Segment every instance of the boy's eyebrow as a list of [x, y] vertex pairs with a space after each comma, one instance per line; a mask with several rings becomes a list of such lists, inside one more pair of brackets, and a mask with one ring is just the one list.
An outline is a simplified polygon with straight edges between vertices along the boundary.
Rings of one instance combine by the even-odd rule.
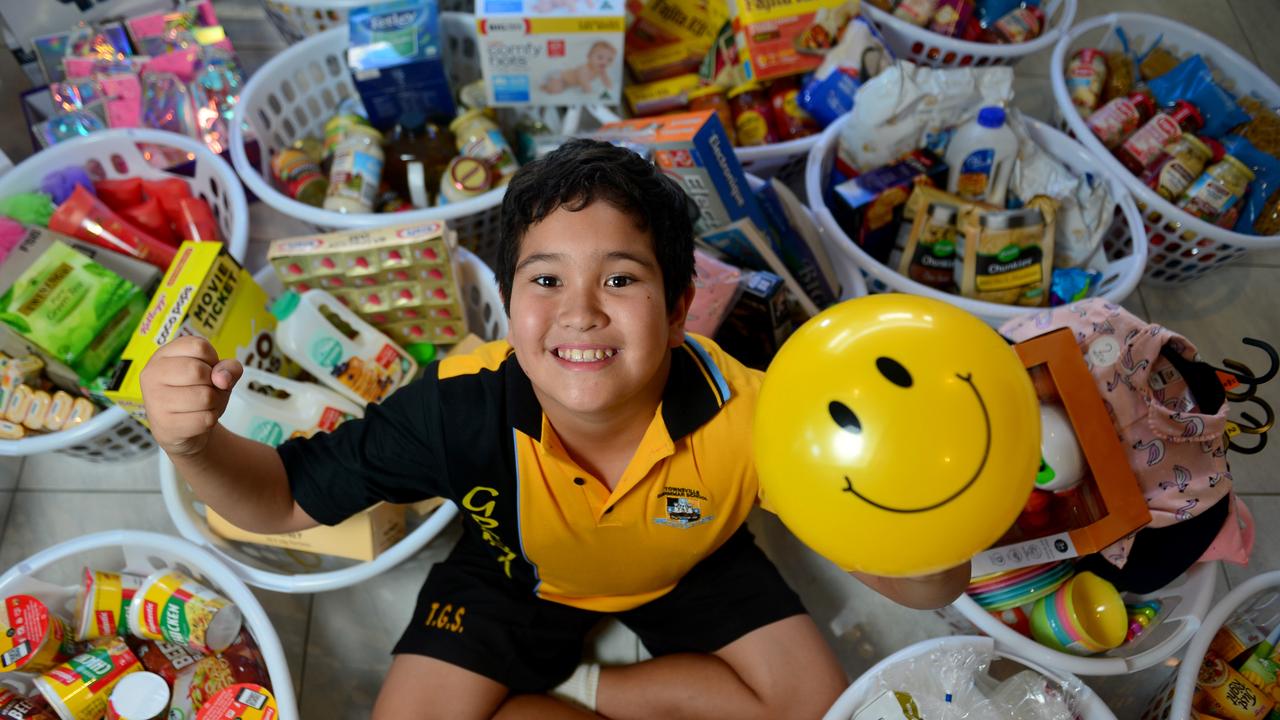
[[[536, 253], [528, 256], [518, 263], [514, 272], [518, 272], [528, 265], [538, 262], [554, 262], [564, 260], [566, 256], [561, 253]], [[644, 267], [652, 269], [656, 264], [646, 258], [626, 251], [611, 251], [605, 255], [606, 260], [624, 260], [633, 262]]]
[[558, 253], [536, 253], [528, 256], [518, 263], [514, 272], [518, 272], [525, 267], [536, 262], [552, 262], [564, 259], [564, 254]]
[[606, 254], [606, 259], [611, 260], [627, 260], [635, 263], [647, 268], [654, 268], [654, 263], [643, 257], [624, 251], [613, 251]]

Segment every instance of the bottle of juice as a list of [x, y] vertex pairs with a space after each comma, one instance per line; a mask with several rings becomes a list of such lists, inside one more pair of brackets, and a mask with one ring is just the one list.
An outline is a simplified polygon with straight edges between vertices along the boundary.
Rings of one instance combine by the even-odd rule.
[[410, 381], [419, 368], [411, 356], [384, 334], [363, 320], [327, 292], [312, 289], [302, 294], [287, 291], [277, 299], [271, 310], [278, 320], [276, 335], [283, 352], [329, 387], [358, 404], [379, 402]]
[[300, 382], [246, 366], [242, 377], [232, 392], [221, 420], [222, 424], [234, 433], [274, 447], [294, 437], [308, 437], [320, 431], [329, 432], [347, 420], [364, 416], [362, 408], [338, 393], [316, 384]]

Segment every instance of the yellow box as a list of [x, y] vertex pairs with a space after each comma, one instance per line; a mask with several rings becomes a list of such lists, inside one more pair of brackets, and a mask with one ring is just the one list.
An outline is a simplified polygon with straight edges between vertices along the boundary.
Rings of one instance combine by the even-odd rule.
[[835, 45], [844, 26], [858, 14], [859, 0], [731, 0], [730, 9], [738, 50], [739, 64], [747, 80], [765, 81], [785, 76], [801, 74], [812, 71], [820, 65], [824, 55]]
[[221, 243], [188, 241], [183, 243], [148, 305], [141, 322], [123, 353], [105, 393], [106, 397], [146, 425], [146, 421], [139, 376], [153, 354], [164, 344], [183, 335], [200, 335], [211, 343], [221, 358], [235, 357], [244, 364], [282, 375], [297, 374], [293, 367], [278, 350], [274, 337], [276, 320], [269, 311], [270, 300], [267, 294], [225, 249]]
[[211, 530], [225, 539], [277, 547], [363, 561], [371, 561], [406, 535], [405, 506], [380, 503], [335, 526], [319, 526], [298, 532], [278, 534], [259, 534], [240, 529], [210, 509], [206, 509], [206, 518]]
[[701, 85], [700, 79], [696, 72], [675, 77], [642, 84], [633, 84], [624, 88], [624, 94], [633, 111], [637, 115], [659, 114], [684, 108], [688, 102], [688, 93]]

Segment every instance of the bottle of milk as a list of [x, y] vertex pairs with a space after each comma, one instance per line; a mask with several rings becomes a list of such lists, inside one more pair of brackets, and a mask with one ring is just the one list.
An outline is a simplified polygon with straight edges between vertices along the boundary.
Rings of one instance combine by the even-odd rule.
[[230, 396], [221, 423], [234, 433], [274, 447], [294, 437], [309, 437], [319, 431], [329, 432], [345, 421], [364, 416], [362, 407], [343, 396], [317, 384], [300, 382], [246, 366], [243, 375]]
[[284, 292], [271, 308], [278, 321], [276, 336], [284, 353], [325, 384], [342, 395], [359, 404], [380, 402], [412, 379], [418, 368], [414, 359], [385, 335], [363, 320], [327, 292], [313, 289], [304, 293]]
[[1018, 137], [1007, 124], [1005, 110], [997, 105], [980, 108], [976, 118], [958, 128], [951, 139], [946, 152], [946, 162], [949, 167], [948, 191], [965, 199], [984, 202], [1001, 208], [1005, 207], [1006, 193], [1014, 162], [1018, 155]]

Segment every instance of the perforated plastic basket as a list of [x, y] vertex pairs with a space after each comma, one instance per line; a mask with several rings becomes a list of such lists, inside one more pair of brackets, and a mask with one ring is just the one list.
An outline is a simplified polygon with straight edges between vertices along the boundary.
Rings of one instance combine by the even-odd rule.
[[[375, 5], [390, 0], [263, 0], [263, 5], [269, 19], [287, 42], [294, 43], [316, 34], [345, 25], [350, 10], [355, 7]], [[441, 11], [473, 12], [473, 0], [442, 0], [438, 4]]]
[[[846, 116], [828, 127], [810, 152], [806, 174], [806, 186], [810, 206], [838, 252], [832, 262], [852, 264], [865, 275], [871, 292], [900, 292], [931, 297], [957, 306], [997, 327], [1008, 319], [1036, 310], [1032, 308], [980, 301], [941, 291], [916, 282], [876, 260], [849, 238], [826, 205], [824, 192], [834, 161], [840, 130], [850, 116]], [[1099, 289], [1099, 295], [1114, 303], [1122, 302], [1140, 282], [1148, 251], [1140, 216], [1124, 186], [1077, 142], [1043, 123], [1027, 118], [1031, 136], [1040, 147], [1077, 173], [1089, 173], [1105, 179], [1111, 194], [1119, 202], [1119, 209], [1104, 239], [1108, 261]]]
[[[104, 131], [54, 145], [36, 154], [0, 177], [0, 197], [36, 190], [45, 174], [53, 170], [72, 165], [85, 166], [95, 178], [141, 177], [147, 179], [182, 177], [190, 183], [194, 195], [208, 202], [216, 218], [221, 235], [233, 257], [243, 261], [248, 241], [248, 209], [243, 189], [236, 174], [226, 162], [195, 140], [172, 133], [145, 129]], [[112, 406], [75, 429], [30, 437], [15, 441], [0, 441], [0, 456], [22, 456], [54, 451], [94, 462], [114, 462], [128, 460], [152, 451], [154, 446], [149, 432], [120, 409]], [[147, 162], [147, 146], [167, 146], [185, 152], [192, 162], [186, 166], [193, 174], [189, 177], [158, 169]]]
[[914, 644], [887, 657], [868, 670], [845, 691], [824, 717], [824, 720], [851, 720], [853, 715], [874, 699], [872, 695], [878, 676], [889, 668], [906, 660], [924, 656], [936, 651], [973, 652], [1012, 661], [1039, 673], [1072, 695], [1078, 720], [1115, 720], [1115, 716], [1089, 687], [1069, 673], [1047, 669], [1032, 660], [1003, 649], [989, 638], [968, 636], [961, 636], [927, 640]]
[[1240, 257], [1247, 251], [1280, 247], [1280, 236], [1256, 236], [1234, 232], [1193, 217], [1162, 198], [1121, 165], [1092, 133], [1072, 104], [1064, 76], [1066, 64], [1076, 50], [1087, 47], [1111, 50], [1119, 49], [1119, 41], [1113, 30], [1123, 27], [1132, 48], [1146, 48], [1159, 37], [1162, 46], [1181, 57], [1199, 53], [1226, 88], [1237, 94], [1255, 94], [1268, 107], [1280, 106], [1280, 85], [1227, 46], [1202, 32], [1168, 19], [1137, 13], [1113, 13], [1088, 20], [1072, 28], [1054, 48], [1050, 73], [1057, 114], [1068, 129], [1133, 195], [1144, 220], [1151, 249], [1145, 272], [1145, 280], [1168, 284], [1187, 282]]
[[0, 579], [0, 598], [20, 593], [32, 595], [66, 618], [74, 615], [77, 581], [84, 567], [113, 572], [126, 571], [144, 576], [161, 569], [174, 568], [219, 593], [240, 609], [244, 625], [256, 642], [265, 661], [281, 720], [297, 720], [299, 715], [287, 660], [277, 634], [268, 616], [254, 595], [230, 569], [210, 553], [182, 539], [156, 533], [127, 530], [116, 530], [82, 536], [43, 550], [9, 568]]
[[1024, 57], [1049, 48], [1072, 26], [1077, 8], [1077, 0], [1050, 0], [1042, 5], [1046, 16], [1046, 26], [1040, 36], [1028, 42], [1013, 44], [993, 44], [974, 42], [948, 37], [911, 24], [866, 2], [862, 6], [864, 13], [875, 22], [896, 57], [932, 67], [954, 67], [1000, 65], [1014, 65]]
[[[167, 455], [159, 454], [161, 488], [169, 515], [183, 537], [209, 549], [251, 585], [285, 593], [313, 593], [346, 587], [366, 581], [394, 567], [416, 553], [438, 535], [457, 514], [456, 505], [447, 502], [430, 514], [401, 540], [371, 562], [361, 562], [226, 540], [213, 532], [205, 519], [205, 508], [187, 484], [178, 478]], [[469, 330], [487, 340], [500, 339], [507, 334], [507, 320], [493, 274], [477, 256], [458, 247], [456, 264]], [[280, 293], [283, 287], [269, 265], [254, 276], [272, 297]]]

